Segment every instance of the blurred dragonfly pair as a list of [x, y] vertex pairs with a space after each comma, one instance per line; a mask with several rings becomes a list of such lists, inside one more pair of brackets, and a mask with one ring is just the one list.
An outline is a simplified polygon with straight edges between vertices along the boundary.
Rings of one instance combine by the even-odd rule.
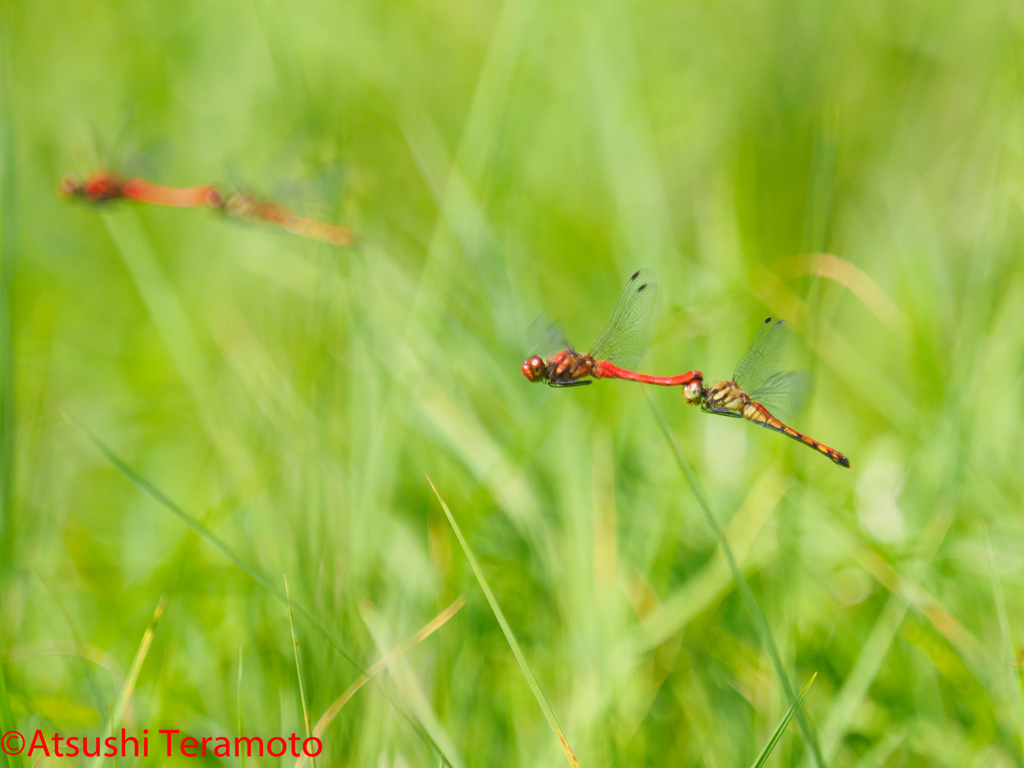
[[762, 324], [752, 344], [735, 369], [732, 379], [705, 386], [702, 373], [696, 370], [673, 376], [651, 376], [633, 371], [649, 341], [657, 304], [657, 278], [652, 270], [640, 270], [632, 275], [621, 295], [611, 319], [591, 350], [585, 354], [576, 351], [553, 325], [544, 329], [543, 348], [523, 362], [521, 369], [525, 377], [532, 382], [544, 382], [555, 387], [581, 386], [603, 378], [627, 380], [661, 386], [680, 386], [686, 401], [707, 413], [743, 419], [785, 435], [818, 451], [840, 466], [849, 467], [851, 463], [843, 454], [791, 428], [785, 423], [803, 409], [810, 380], [805, 372], [781, 371], [778, 366], [790, 330], [784, 321], [767, 318]]
[[234, 219], [256, 221], [279, 227], [296, 235], [336, 245], [351, 245], [355, 237], [351, 228], [331, 224], [297, 214], [279, 203], [259, 198], [243, 192], [225, 194], [216, 186], [209, 184], [192, 187], [174, 187], [156, 184], [137, 177], [123, 176], [102, 169], [91, 174], [81, 181], [69, 176], [64, 177], [58, 184], [58, 192], [61, 196], [78, 198], [97, 204], [120, 200], [129, 200], [154, 205], [172, 207], [205, 207], [219, 211]]

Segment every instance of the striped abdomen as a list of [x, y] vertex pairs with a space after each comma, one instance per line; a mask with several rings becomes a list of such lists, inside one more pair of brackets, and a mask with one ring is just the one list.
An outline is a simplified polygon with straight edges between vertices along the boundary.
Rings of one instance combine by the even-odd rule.
[[851, 463], [843, 454], [791, 428], [770, 414], [765, 407], [752, 401], [747, 397], [742, 410], [742, 414], [744, 418], [756, 424], [783, 434], [808, 446], [823, 454], [838, 465], [849, 468]]

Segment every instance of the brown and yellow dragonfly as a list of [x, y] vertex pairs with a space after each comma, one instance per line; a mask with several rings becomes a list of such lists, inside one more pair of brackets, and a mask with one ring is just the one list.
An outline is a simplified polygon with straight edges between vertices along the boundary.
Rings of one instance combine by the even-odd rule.
[[778, 371], [778, 361], [788, 336], [788, 325], [782, 320], [776, 321], [769, 317], [762, 324], [753, 343], [736, 368], [732, 379], [705, 388], [700, 374], [682, 388], [686, 402], [701, 408], [704, 412], [745, 419], [760, 426], [781, 433], [818, 451], [840, 466], [850, 467], [849, 459], [839, 452], [789, 427], [782, 419], [789, 420], [804, 407], [810, 377], [806, 372]]

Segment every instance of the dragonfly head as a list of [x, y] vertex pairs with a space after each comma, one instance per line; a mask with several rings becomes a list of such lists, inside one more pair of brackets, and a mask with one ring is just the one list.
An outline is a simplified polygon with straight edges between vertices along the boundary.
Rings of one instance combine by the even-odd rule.
[[687, 383], [683, 387], [683, 396], [687, 403], [697, 406], [701, 405], [705, 396], [705, 390], [703, 386], [702, 374], [696, 371], [694, 377]]
[[528, 358], [524, 361], [521, 367], [522, 372], [525, 377], [532, 382], [542, 381], [547, 378], [547, 367], [543, 359], [539, 356], [534, 355]]

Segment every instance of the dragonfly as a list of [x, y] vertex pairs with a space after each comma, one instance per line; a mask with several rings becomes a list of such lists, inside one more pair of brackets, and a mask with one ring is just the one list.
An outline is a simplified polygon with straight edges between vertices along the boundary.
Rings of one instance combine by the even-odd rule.
[[789, 327], [784, 320], [775, 320], [769, 316], [762, 324], [752, 345], [737, 366], [731, 380], [719, 382], [710, 387], [704, 387], [701, 375], [684, 385], [683, 394], [687, 402], [701, 408], [704, 412], [743, 419], [785, 435], [818, 451], [840, 466], [850, 467], [849, 459], [839, 452], [791, 428], [785, 423], [802, 410], [805, 403], [809, 382], [809, 374], [799, 371], [778, 371], [778, 361], [789, 334]]
[[522, 373], [530, 382], [544, 382], [553, 387], [571, 387], [591, 384], [593, 380], [605, 378], [625, 380], [663, 386], [683, 386], [702, 379], [700, 372], [692, 371], [674, 376], [652, 376], [631, 371], [639, 361], [649, 341], [657, 304], [658, 287], [656, 274], [652, 270], [644, 269], [634, 272], [624, 288], [609, 322], [590, 351], [585, 354], [576, 351], [553, 325], [547, 329], [547, 348], [557, 351], [547, 357], [535, 354], [526, 359], [521, 366]]
[[226, 196], [216, 185], [208, 184], [191, 187], [174, 187], [157, 184], [137, 177], [125, 177], [104, 169], [88, 175], [83, 181], [67, 175], [58, 183], [58, 194], [67, 198], [79, 198], [98, 204], [124, 199], [155, 205], [174, 207], [205, 207], [220, 211], [232, 218], [246, 220], [257, 220], [279, 227], [297, 235], [337, 245], [350, 245], [354, 240], [354, 233], [350, 228], [331, 224], [297, 214], [279, 203], [259, 198], [244, 192], [236, 192]]

